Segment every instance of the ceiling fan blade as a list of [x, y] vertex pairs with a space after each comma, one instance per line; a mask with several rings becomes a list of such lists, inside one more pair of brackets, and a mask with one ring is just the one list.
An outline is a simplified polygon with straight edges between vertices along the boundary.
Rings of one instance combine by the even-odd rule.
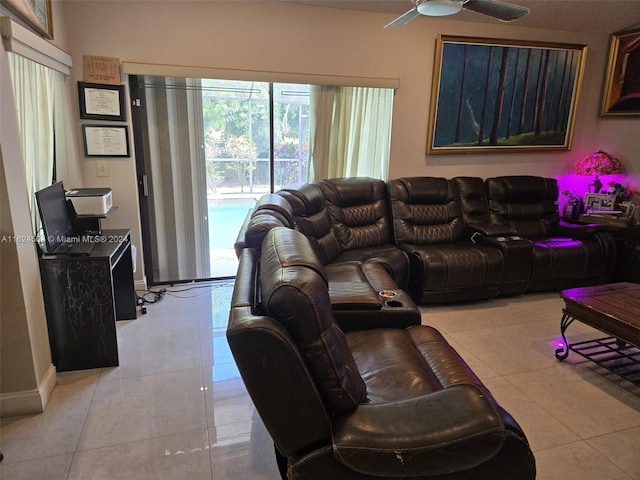
[[463, 8], [469, 10], [482, 14], [496, 18], [504, 22], [509, 22], [525, 16], [530, 12], [529, 8], [513, 5], [508, 3], [490, 0], [468, 0], [463, 4]]
[[384, 27], [385, 29], [391, 27], [399, 26], [404, 25], [408, 23], [420, 15], [418, 12], [416, 7], [415, 7], [405, 13], [388, 24]]

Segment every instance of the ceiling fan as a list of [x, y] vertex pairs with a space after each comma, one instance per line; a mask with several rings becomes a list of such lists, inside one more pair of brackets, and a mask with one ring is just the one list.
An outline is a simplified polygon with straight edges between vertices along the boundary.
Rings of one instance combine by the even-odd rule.
[[528, 14], [531, 9], [495, 0], [411, 0], [416, 5], [405, 13], [385, 26], [385, 28], [403, 25], [408, 23], [420, 15], [431, 16], [445, 16], [454, 14], [459, 12], [463, 9], [469, 10], [492, 17], [496, 18], [504, 22], [509, 22], [522, 17]]

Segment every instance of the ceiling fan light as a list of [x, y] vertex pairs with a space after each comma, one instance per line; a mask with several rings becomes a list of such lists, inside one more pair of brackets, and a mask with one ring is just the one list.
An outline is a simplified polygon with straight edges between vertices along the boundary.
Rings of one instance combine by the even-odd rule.
[[426, 0], [417, 5], [417, 9], [420, 14], [428, 16], [445, 16], [455, 14], [461, 11], [463, 7], [463, 2], [459, 0]]

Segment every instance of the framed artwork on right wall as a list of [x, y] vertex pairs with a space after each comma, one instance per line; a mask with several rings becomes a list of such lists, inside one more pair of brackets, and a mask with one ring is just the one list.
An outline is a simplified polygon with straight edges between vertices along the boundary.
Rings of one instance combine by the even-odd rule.
[[617, 115], [640, 115], [640, 29], [636, 29], [625, 32], [614, 33], [611, 37], [608, 66], [605, 81], [601, 113], [602, 116]]

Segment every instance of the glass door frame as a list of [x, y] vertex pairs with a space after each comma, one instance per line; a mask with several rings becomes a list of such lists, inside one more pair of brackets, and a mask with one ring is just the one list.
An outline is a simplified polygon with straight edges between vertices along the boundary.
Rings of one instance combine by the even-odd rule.
[[[153, 235], [152, 229], [151, 208], [149, 198], [150, 190], [151, 168], [147, 153], [151, 151], [149, 134], [147, 130], [148, 120], [145, 106], [146, 100], [143, 75], [136, 75], [130, 74], [129, 79], [130, 94], [132, 102], [132, 118], [134, 145], [140, 214], [144, 267], [147, 283], [151, 286], [160, 284], [199, 281], [222, 280], [236, 277], [232, 276], [177, 280], [162, 280], [154, 278], [154, 258], [152, 241]], [[286, 82], [262, 82], [268, 85], [268, 97], [269, 163], [269, 191], [273, 193], [278, 183], [276, 177], [276, 129], [275, 98], [274, 85], [287, 84]], [[298, 148], [303, 148], [301, 143]]]

